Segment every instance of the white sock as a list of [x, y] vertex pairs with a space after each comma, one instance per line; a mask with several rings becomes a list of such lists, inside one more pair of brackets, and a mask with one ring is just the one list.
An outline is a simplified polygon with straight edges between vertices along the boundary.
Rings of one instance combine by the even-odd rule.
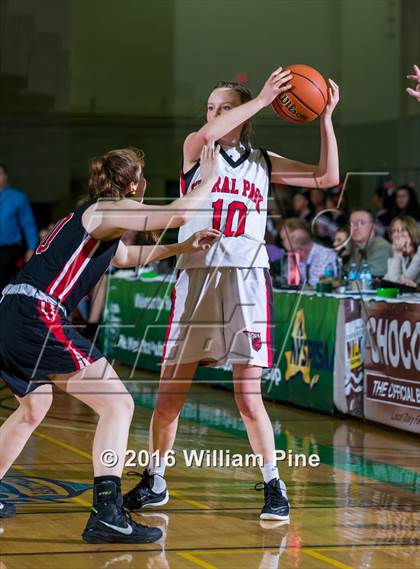
[[279, 474], [277, 466], [273, 462], [271, 463], [265, 463], [260, 469], [262, 473], [265, 484], [266, 483], [270, 482], [273, 478], [279, 479]]
[[163, 458], [159, 461], [152, 459], [149, 464], [148, 469], [149, 473], [153, 476], [153, 482], [152, 491], [156, 493], [162, 493], [166, 488], [166, 482], [164, 478], [166, 466], [165, 460]]
[[278, 569], [279, 565], [280, 554], [277, 552], [265, 552], [262, 559], [258, 569]]

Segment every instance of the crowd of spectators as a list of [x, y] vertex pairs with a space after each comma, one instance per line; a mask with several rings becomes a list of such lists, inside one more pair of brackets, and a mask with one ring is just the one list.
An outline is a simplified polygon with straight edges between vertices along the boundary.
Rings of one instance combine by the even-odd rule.
[[376, 188], [371, 199], [372, 210], [360, 208], [348, 211], [340, 187], [327, 190], [291, 189], [291, 202], [277, 200], [276, 216], [272, 210], [267, 235], [267, 247], [273, 275], [278, 286], [292, 283], [289, 276], [291, 254], [298, 260], [300, 273], [300, 281], [313, 285], [326, 274], [331, 274], [333, 265], [334, 277], [342, 278], [354, 263], [358, 271], [367, 264], [373, 278], [396, 283], [414, 288], [420, 284], [420, 208], [415, 189], [407, 184], [398, 187], [389, 180]]

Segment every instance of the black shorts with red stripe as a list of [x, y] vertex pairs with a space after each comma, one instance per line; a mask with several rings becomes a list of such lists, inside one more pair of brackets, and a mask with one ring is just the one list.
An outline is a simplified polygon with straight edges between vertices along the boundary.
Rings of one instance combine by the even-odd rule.
[[4, 380], [15, 394], [21, 397], [33, 391], [42, 384], [50, 383], [49, 375], [72, 373], [79, 371], [103, 357], [101, 353], [89, 340], [82, 336], [58, 308], [47, 302], [19, 294], [5, 296], [0, 304], [0, 378]]

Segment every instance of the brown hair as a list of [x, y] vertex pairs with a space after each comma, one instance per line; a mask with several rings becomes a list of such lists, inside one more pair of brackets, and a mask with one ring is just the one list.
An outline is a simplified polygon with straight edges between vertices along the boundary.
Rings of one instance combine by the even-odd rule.
[[144, 166], [144, 154], [142, 150], [133, 147], [124, 149], [112, 150], [103, 155], [92, 159], [89, 165], [89, 172], [88, 187], [89, 195], [92, 199], [105, 198], [114, 198], [121, 199], [127, 195], [127, 189], [131, 182], [138, 183], [141, 175], [141, 171]]
[[400, 221], [403, 226], [408, 232], [413, 243], [415, 249], [417, 249], [420, 244], [420, 230], [414, 218], [407, 215], [401, 214], [392, 219], [389, 228], [389, 233], [392, 240], [392, 229], [396, 222]]
[[311, 232], [307, 224], [302, 221], [298, 218], [290, 218], [282, 221], [280, 229], [284, 229], [287, 231], [291, 232], [297, 230], [303, 230], [310, 238], [311, 236]]
[[[241, 105], [249, 101], [253, 98], [250, 90], [242, 84], [237, 82], [229, 81], [218, 81], [213, 89], [228, 88], [233, 90], [239, 94]], [[250, 120], [245, 122], [241, 131], [240, 140], [242, 144], [246, 147], [250, 147], [250, 141], [252, 130], [252, 124]]]
[[358, 213], [360, 212], [367, 213], [370, 219], [371, 224], [375, 224], [375, 216], [373, 212], [369, 209], [359, 208], [355, 208], [351, 210], [350, 215], [350, 216], [354, 213]]
[[340, 233], [345, 233], [348, 237], [351, 235], [351, 231], [349, 226], [347, 225], [339, 227], [338, 227], [336, 231], [336, 234], [342, 232]]

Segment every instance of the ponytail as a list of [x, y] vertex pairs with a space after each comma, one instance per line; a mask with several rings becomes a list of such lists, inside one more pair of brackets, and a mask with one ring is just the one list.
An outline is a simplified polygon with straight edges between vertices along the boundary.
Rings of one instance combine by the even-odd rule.
[[128, 186], [133, 182], [138, 183], [140, 179], [142, 169], [144, 166], [144, 154], [141, 150], [134, 148], [126, 148], [128, 149], [114, 150], [110, 151], [103, 155], [92, 159], [89, 165], [89, 170], [88, 189], [89, 195], [92, 199], [107, 198], [121, 199], [126, 195]]

